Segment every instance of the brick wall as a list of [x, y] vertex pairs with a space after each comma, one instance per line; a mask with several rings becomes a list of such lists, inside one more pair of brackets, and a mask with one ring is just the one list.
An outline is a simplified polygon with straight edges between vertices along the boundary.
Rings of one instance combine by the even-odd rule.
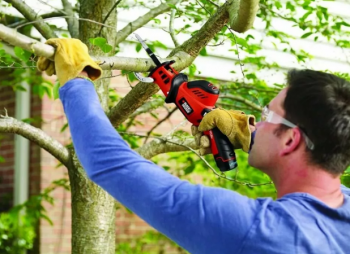
[[[0, 200], [6, 204], [1, 203], [1, 210], [6, 210], [13, 206], [14, 168], [14, 134], [6, 133], [0, 133], [0, 155], [4, 158], [5, 162], [0, 164]], [[40, 148], [33, 143], [30, 143], [30, 154], [29, 183], [30, 181], [29, 190], [29, 195], [38, 194], [40, 191]], [[9, 116], [14, 117], [15, 115], [15, 93], [11, 87], [6, 87], [0, 86], [0, 113], [4, 115], [4, 108], [6, 108]], [[32, 95], [31, 98], [31, 117], [40, 116], [41, 114], [41, 102], [39, 98]], [[33, 123], [38, 126], [41, 123]]]
[[[0, 212], [5, 211], [12, 207], [13, 201], [13, 192], [14, 162], [14, 135], [6, 133], [0, 133], [0, 156], [4, 157], [4, 162], [0, 163]], [[15, 94], [11, 87], [4, 87], [0, 86], [0, 114], [5, 114], [4, 109], [5, 107], [9, 116], [13, 116], [15, 112]]]

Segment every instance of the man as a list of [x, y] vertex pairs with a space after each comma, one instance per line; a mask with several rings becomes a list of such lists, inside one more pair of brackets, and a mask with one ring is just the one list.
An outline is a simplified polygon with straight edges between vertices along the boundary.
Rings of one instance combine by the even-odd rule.
[[[234, 253], [255, 254], [272, 253], [318, 253], [349, 253], [350, 225], [350, 190], [340, 185], [339, 176], [350, 163], [350, 84], [344, 80], [332, 75], [308, 70], [299, 71], [295, 70], [289, 73], [288, 87], [280, 92], [263, 111], [262, 121], [256, 124], [256, 133], [249, 157], [249, 163], [267, 173], [275, 183], [279, 195], [276, 201], [269, 198], [253, 200], [229, 190], [194, 185], [170, 175], [161, 168], [132, 151], [111, 125], [100, 105], [92, 82], [84, 78], [88, 77], [95, 79], [100, 76], [101, 70], [89, 57], [86, 46], [76, 39], [56, 39], [46, 42], [56, 47], [55, 64], [44, 58], [39, 58], [38, 65], [39, 70], [48, 70], [49, 74], [56, 73], [61, 84], [60, 95], [69, 124], [76, 152], [89, 177], [119, 201], [137, 214], [155, 228], [192, 253], [213, 253], [217, 254]], [[234, 133], [245, 133], [249, 127], [247, 117], [244, 124], [237, 124], [240, 118], [235, 111], [214, 110], [207, 115], [199, 127], [200, 132], [216, 126], [235, 144], [245, 148], [247, 138]], [[242, 129], [233, 129], [232, 126], [242, 126]]]

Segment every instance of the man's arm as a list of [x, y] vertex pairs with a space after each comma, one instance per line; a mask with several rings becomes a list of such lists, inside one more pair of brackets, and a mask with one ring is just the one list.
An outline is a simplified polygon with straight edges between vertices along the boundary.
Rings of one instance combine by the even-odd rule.
[[68, 81], [60, 90], [60, 95], [69, 124], [75, 149], [79, 159], [91, 180], [98, 184], [120, 202], [133, 211], [152, 226], [192, 253], [233, 253], [238, 250], [254, 219], [255, 214], [258, 208], [258, 202], [231, 191], [219, 188], [211, 188], [200, 185], [194, 185], [173, 176], [158, 166], [142, 157], [133, 151], [129, 147], [112, 126], [101, 107], [92, 82], [78, 78]]

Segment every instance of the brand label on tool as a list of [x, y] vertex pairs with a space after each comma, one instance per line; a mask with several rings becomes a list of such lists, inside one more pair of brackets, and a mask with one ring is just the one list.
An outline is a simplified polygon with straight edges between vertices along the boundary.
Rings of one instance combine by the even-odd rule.
[[185, 98], [181, 98], [179, 101], [179, 103], [184, 110], [188, 115], [192, 113], [193, 111], [193, 110], [186, 100]]

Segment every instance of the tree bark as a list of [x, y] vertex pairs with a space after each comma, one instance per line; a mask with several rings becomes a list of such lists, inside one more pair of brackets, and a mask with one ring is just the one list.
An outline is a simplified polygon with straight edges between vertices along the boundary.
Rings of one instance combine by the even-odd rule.
[[68, 168], [72, 197], [72, 253], [77, 254], [111, 254], [115, 253], [115, 235], [116, 201], [107, 193], [87, 178], [85, 171], [81, 166], [76, 156], [74, 150], [70, 150], [73, 155], [74, 153], [73, 162], [74, 167]]
[[[80, 164], [73, 149], [71, 153], [73, 159], [74, 167], [68, 170], [71, 184], [72, 200], [72, 253], [107, 254], [111, 254], [115, 253], [115, 221], [116, 203], [114, 199], [102, 189], [88, 179], [84, 170]], [[102, 0], [82, 0], [80, 3], [80, 17], [102, 22], [116, 1]], [[91, 46], [89, 39], [97, 37], [100, 29], [100, 26], [93, 23], [79, 22], [79, 39], [83, 41], [89, 48], [92, 55], [99, 56], [107, 56], [99, 48]], [[104, 110], [107, 110], [108, 100], [108, 91], [110, 79], [102, 79], [94, 84], [100, 99], [101, 104]], [[116, 29], [104, 28], [102, 31], [102, 37], [106, 38], [110, 46], [115, 44]], [[106, 21], [107, 25], [116, 27], [116, 13], [114, 10]], [[110, 76], [112, 71], [104, 71], [102, 76]], [[114, 50], [111, 51], [109, 55], [114, 54]]]

